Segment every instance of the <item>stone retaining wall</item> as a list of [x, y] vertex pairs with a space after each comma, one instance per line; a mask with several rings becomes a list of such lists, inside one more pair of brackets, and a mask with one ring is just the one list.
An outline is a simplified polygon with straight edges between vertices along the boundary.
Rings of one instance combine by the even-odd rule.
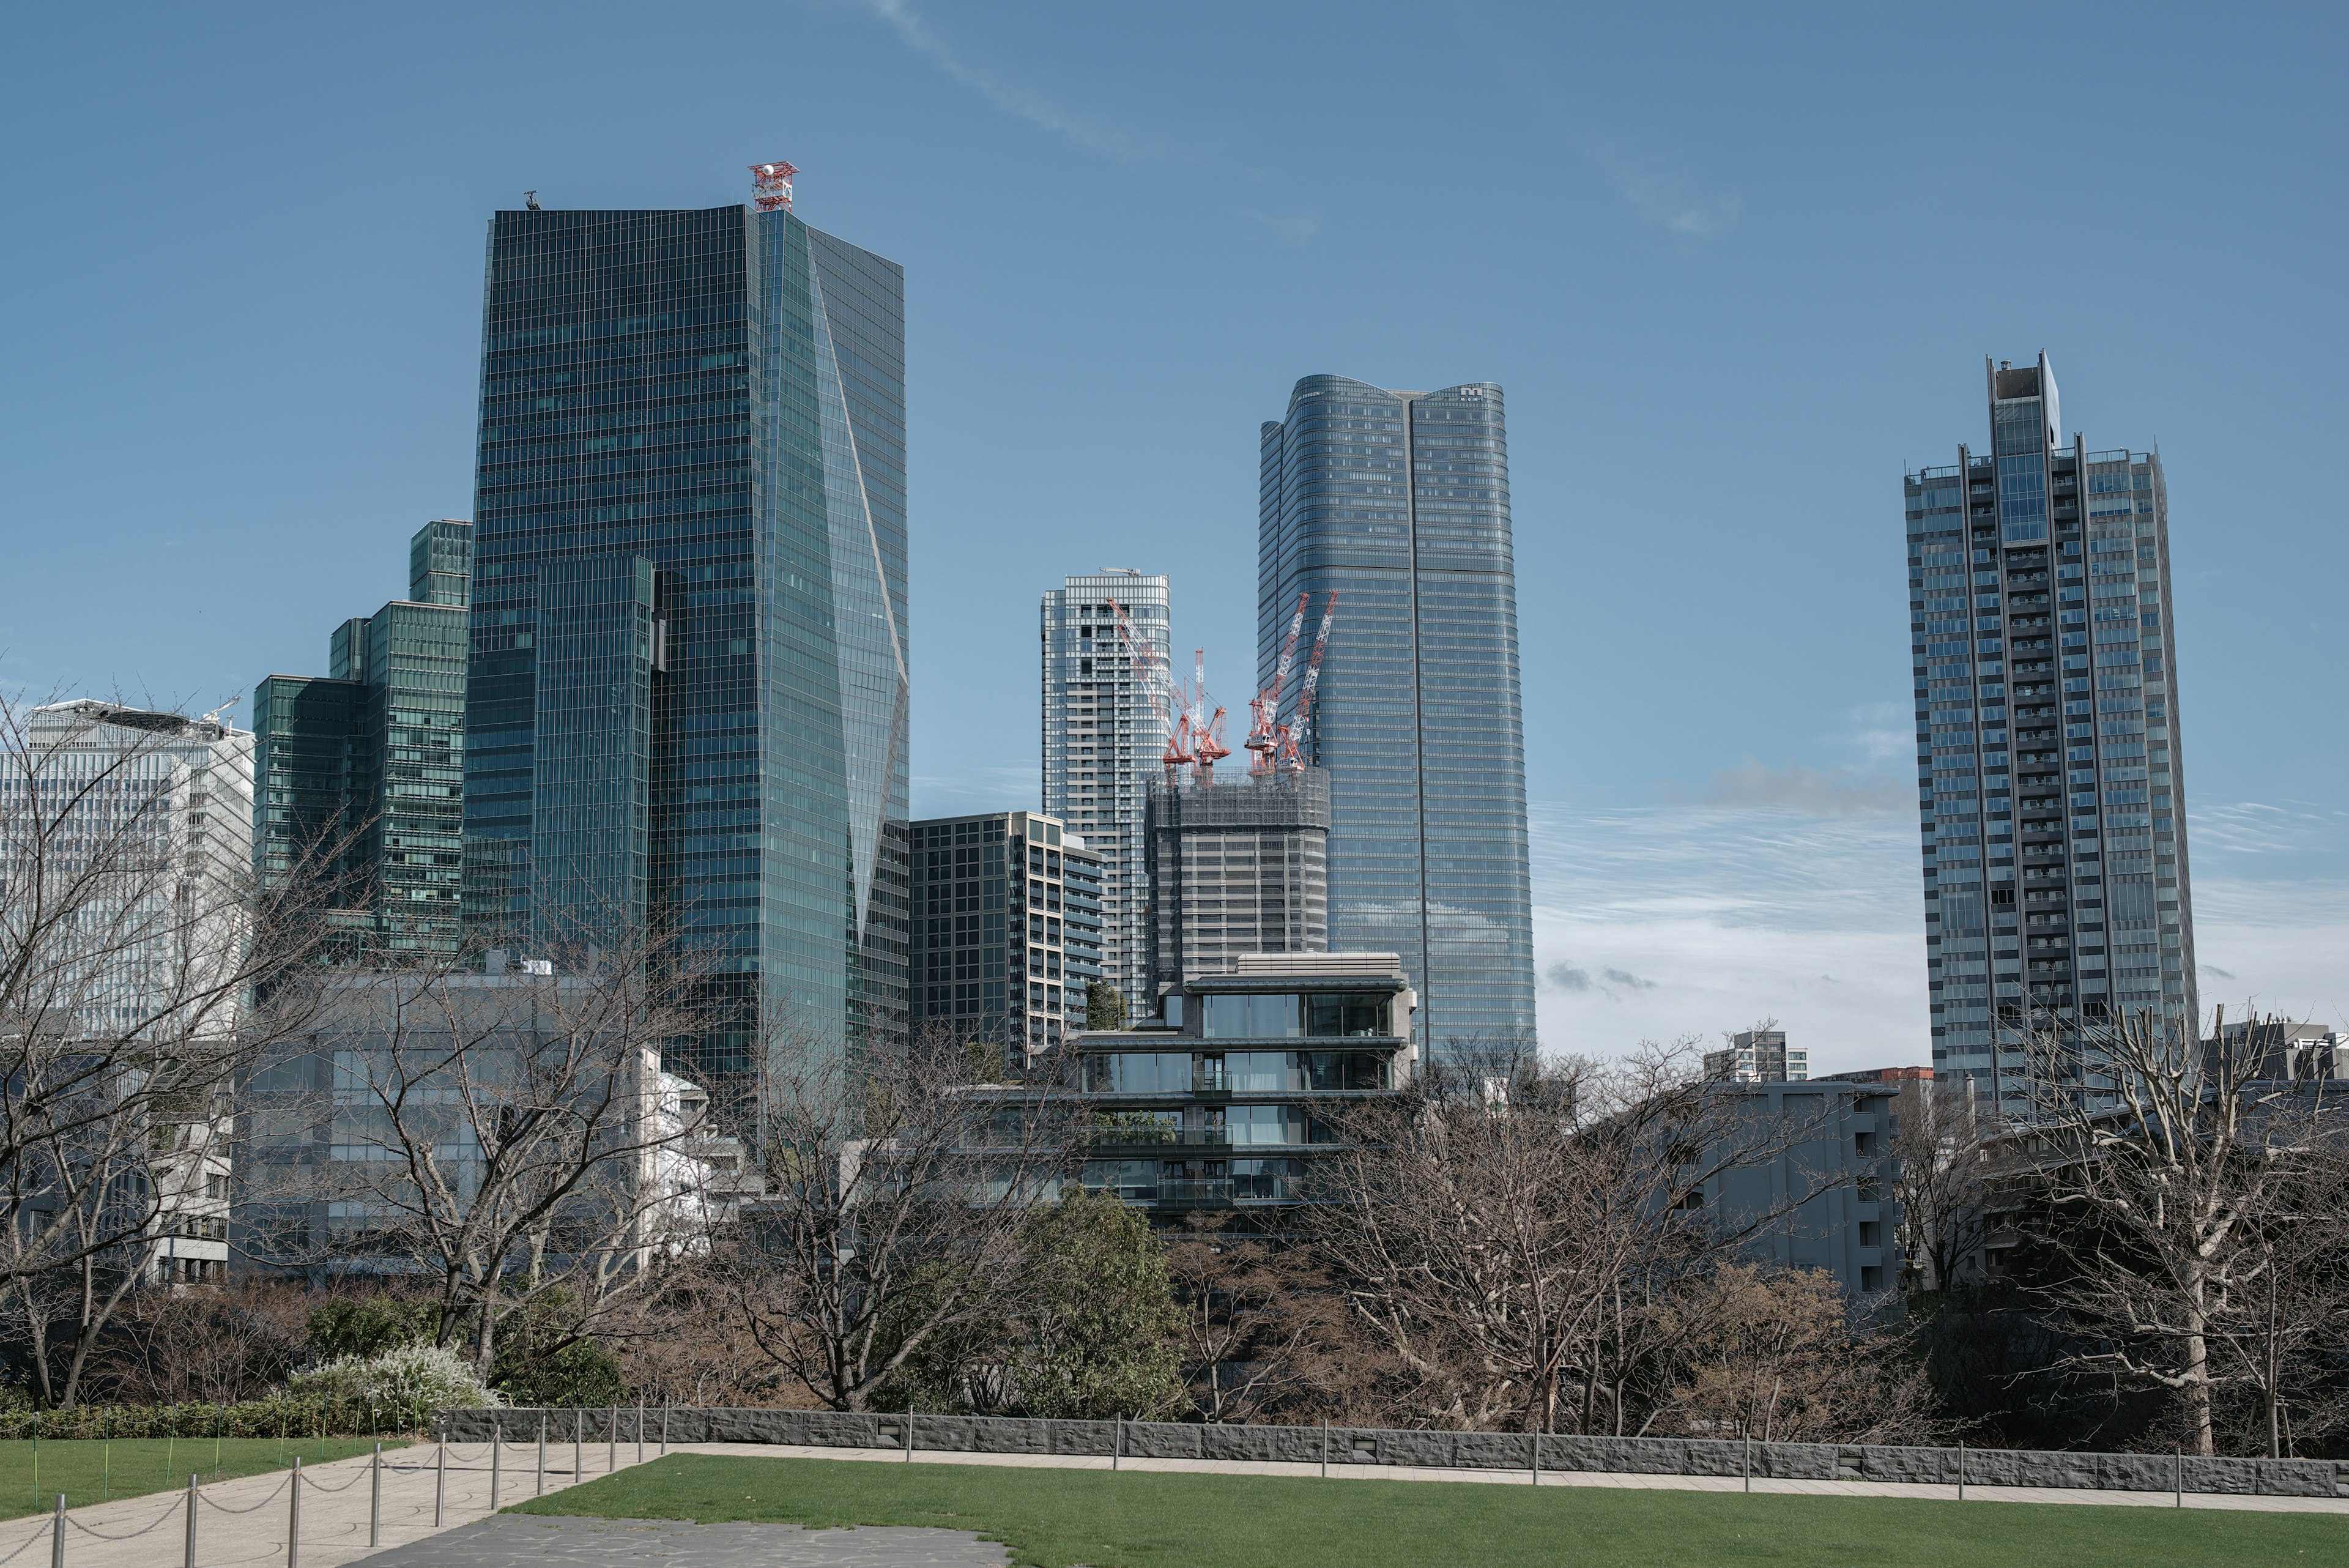
[[[915, 1450], [1101, 1457], [1120, 1451], [1139, 1458], [1318, 1463], [1325, 1452], [1332, 1462], [1488, 1470], [1533, 1469], [1536, 1438], [1527, 1434], [1292, 1427], [1066, 1420], [708, 1407], [645, 1411], [643, 1440], [686, 1444], [717, 1442], [903, 1449], [910, 1419]], [[2349, 1461], [2230, 1459], [2047, 1451], [1774, 1443], [1546, 1435], [1537, 1439], [1543, 1470], [1738, 1477], [1749, 1463], [1755, 1477], [2054, 1488], [2324, 1497], [2349, 1497]], [[455, 1441], [482, 1441], [500, 1430], [508, 1442], [533, 1441], [543, 1417], [550, 1442], [637, 1441], [637, 1410], [626, 1408], [451, 1410], [437, 1417], [435, 1433]]]

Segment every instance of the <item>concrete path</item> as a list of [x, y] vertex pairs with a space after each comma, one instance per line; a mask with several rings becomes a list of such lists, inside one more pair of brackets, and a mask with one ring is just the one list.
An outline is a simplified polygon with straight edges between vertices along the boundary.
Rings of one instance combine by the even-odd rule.
[[[384, 1453], [378, 1549], [368, 1546], [371, 1485], [367, 1455], [303, 1469], [297, 1553], [288, 1559], [290, 1471], [251, 1477], [201, 1487], [194, 1562], [202, 1568], [336, 1568], [377, 1551], [423, 1540], [532, 1497], [537, 1490], [536, 1443], [506, 1443], [500, 1455], [499, 1500], [492, 1502], [492, 1445], [483, 1443], [449, 1445], [445, 1479], [436, 1470], [434, 1444], [418, 1444]], [[68, 1509], [64, 1559], [67, 1568], [171, 1568], [186, 1561], [186, 1492], [182, 1490]], [[584, 1476], [574, 1475], [574, 1449], [568, 1442], [549, 1442], [544, 1486], [549, 1494], [637, 1462], [636, 1445], [589, 1443], [576, 1453]], [[0, 1521], [0, 1568], [50, 1568], [52, 1515]], [[442, 1487], [440, 1526], [434, 1524], [436, 1490]]]
[[683, 1521], [507, 1515], [470, 1523], [428, 1541], [390, 1549], [369, 1559], [369, 1568], [514, 1568], [521, 1564], [546, 1564], [550, 1568], [1002, 1568], [1009, 1556], [1002, 1544], [980, 1542], [974, 1532], [909, 1527], [865, 1527], [851, 1530], [805, 1531], [795, 1525], [771, 1522], [734, 1522], [705, 1525]]
[[[2171, 1508], [2179, 1505], [2173, 1493], [1968, 1485], [1966, 1501]], [[1959, 1489], [1953, 1485], [1843, 1480], [1785, 1480], [1756, 1479], [1750, 1489], [1756, 1493], [1957, 1500]], [[1745, 1489], [1740, 1478], [1543, 1471], [1537, 1480], [1543, 1487], [1584, 1487], [1738, 1492]], [[1530, 1472], [1332, 1463], [1327, 1468], [1330, 1480], [1430, 1480], [1523, 1486], [1537, 1482]], [[898, 1451], [755, 1444], [681, 1445], [676, 1451], [756, 1458], [791, 1457], [854, 1462], [904, 1463], [907, 1456]], [[1123, 1470], [1318, 1477], [1321, 1468], [1315, 1463], [1127, 1459], [1116, 1462]], [[2183, 1508], [2230, 1511], [2314, 1512], [2349, 1515], [2349, 1500], [2188, 1493], [2183, 1496]], [[919, 1462], [1110, 1469], [1113, 1463], [1109, 1458], [917, 1450], [913, 1457]]]

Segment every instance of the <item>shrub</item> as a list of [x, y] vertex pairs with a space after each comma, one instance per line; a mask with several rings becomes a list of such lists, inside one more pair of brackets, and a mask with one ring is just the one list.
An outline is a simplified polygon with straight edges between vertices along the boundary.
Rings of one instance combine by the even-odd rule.
[[367, 1356], [344, 1355], [293, 1378], [289, 1389], [295, 1399], [400, 1407], [456, 1408], [493, 1407], [502, 1402], [497, 1394], [480, 1381], [471, 1364], [447, 1347], [405, 1344]]
[[439, 1311], [431, 1303], [404, 1301], [385, 1295], [327, 1303], [308, 1314], [307, 1339], [311, 1348], [325, 1358], [368, 1357], [432, 1338]]

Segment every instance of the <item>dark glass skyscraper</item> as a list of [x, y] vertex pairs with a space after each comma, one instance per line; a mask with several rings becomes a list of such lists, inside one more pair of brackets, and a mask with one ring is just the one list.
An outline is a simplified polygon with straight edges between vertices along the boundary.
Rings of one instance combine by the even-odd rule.
[[736, 206], [700, 211], [501, 211], [490, 223], [477, 488], [477, 557], [466, 784], [469, 918], [526, 934], [562, 919], [677, 929], [724, 973], [733, 1013], [705, 1048], [709, 1066], [739, 1066], [759, 1033], [842, 1044], [898, 1033], [905, 1019], [907, 659], [902, 268], [780, 212]]
[[[1329, 846], [1330, 950], [1397, 951], [1421, 996], [1414, 1026], [1430, 1049], [1531, 1044], [1535, 1027], [1535, 984], [1512, 538], [1502, 389], [1487, 382], [1423, 393], [1385, 390], [1344, 378], [1316, 376], [1297, 382], [1285, 420], [1260, 427], [1259, 681], [1269, 682], [1299, 592], [1339, 595], [1335, 625], [1324, 659], [1307, 759], [1329, 770], [1331, 805]], [[1283, 696], [1284, 719], [1294, 719], [1298, 682]]]
[[467, 614], [472, 528], [465, 521], [427, 523], [411, 539], [409, 596], [335, 628], [326, 677], [271, 675], [255, 687], [254, 862], [264, 879], [284, 875], [323, 845], [338, 846], [336, 870], [352, 916], [340, 923], [363, 950], [382, 961], [446, 960], [459, 946]]
[[2193, 1029], [2199, 1023], [2163, 472], [2158, 453], [2089, 450], [2083, 436], [2063, 442], [2056, 384], [2044, 353], [2030, 367], [1987, 367], [1992, 454], [1959, 448], [1957, 464], [1909, 472], [1905, 489], [1933, 1064], [1939, 1075], [1968, 1076], [2004, 1101], [2028, 1086], [2025, 1031], [2048, 1026], [2089, 1033], [2116, 1012]]

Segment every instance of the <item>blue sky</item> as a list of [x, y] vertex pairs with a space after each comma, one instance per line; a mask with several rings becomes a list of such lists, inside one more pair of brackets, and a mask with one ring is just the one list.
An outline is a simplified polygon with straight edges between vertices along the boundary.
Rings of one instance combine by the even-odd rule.
[[1509, 398], [1545, 1043], [1586, 1052], [1778, 1016], [1831, 1066], [1926, 1057], [1898, 494], [1901, 470], [1986, 441], [1981, 358], [2054, 357], [2068, 422], [2099, 447], [2161, 445], [2171, 486], [2183, 737], [2206, 993], [2340, 1020], [2349, 924], [2338, 591], [2349, 555], [2333, 492], [2304, 495], [2342, 431], [2344, 14], [2336, 7], [1220, 5], [842, 4], [731, 6], [46, 7], [11, 18], [0, 282], [16, 306], [0, 400], [8, 546], [0, 573], [0, 677], [26, 691], [120, 691], [210, 705], [272, 671], [317, 671], [332, 625], [402, 590], [407, 535], [425, 518], [469, 514], [483, 221], [533, 186], [550, 206], [706, 206], [741, 200], [751, 161], [794, 161], [803, 216], [908, 268], [916, 811], [1033, 803], [1036, 595], [1065, 571], [1125, 564], [1174, 574], [1177, 642], [1207, 648], [1211, 682], [1238, 710], [1252, 677], [1256, 430], [1301, 374], [1335, 371], [1400, 388], [1496, 379]]

